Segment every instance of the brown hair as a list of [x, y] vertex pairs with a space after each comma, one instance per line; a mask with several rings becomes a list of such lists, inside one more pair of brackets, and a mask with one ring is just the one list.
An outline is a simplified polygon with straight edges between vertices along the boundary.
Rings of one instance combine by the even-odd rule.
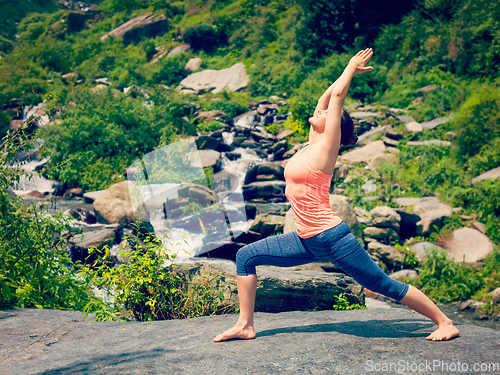
[[343, 110], [341, 117], [341, 145], [347, 146], [348, 145], [352, 145], [356, 143], [358, 139], [355, 132], [354, 127], [353, 121], [347, 111]]

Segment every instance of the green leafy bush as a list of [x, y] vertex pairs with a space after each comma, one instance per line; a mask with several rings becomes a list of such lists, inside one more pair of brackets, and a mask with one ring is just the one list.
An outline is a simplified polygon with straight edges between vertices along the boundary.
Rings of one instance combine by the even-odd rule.
[[[32, 149], [35, 138], [34, 132], [28, 131], [26, 125], [14, 133], [10, 132], [4, 137], [0, 146], [0, 309], [23, 308], [49, 308], [82, 310], [92, 295], [87, 284], [81, 279], [73, 268], [67, 266], [69, 262], [65, 246], [67, 241], [63, 233], [68, 227], [65, 217], [60, 214], [51, 217], [46, 214], [43, 209], [27, 202], [18, 197], [12, 197], [8, 191], [25, 174], [20, 165], [13, 167], [11, 162], [18, 151]], [[49, 102], [50, 98], [45, 96], [45, 103]]]
[[446, 251], [438, 251], [435, 247], [430, 251], [421, 267], [417, 268], [419, 273], [417, 278], [413, 279], [404, 279], [404, 281], [418, 288], [435, 302], [449, 302], [462, 300], [466, 300], [470, 298], [481, 299], [487, 293], [500, 286], [500, 253], [497, 246], [493, 252], [488, 255], [484, 262], [485, 266], [477, 270], [473, 265], [462, 262], [455, 262], [447, 256]]
[[183, 269], [174, 263], [177, 254], [173, 254], [161, 244], [160, 240], [152, 236], [147, 236], [143, 242], [137, 241], [130, 246], [131, 239], [126, 239], [118, 255], [122, 261], [116, 266], [109, 262], [110, 252], [106, 246], [104, 256], [99, 255], [93, 265], [88, 265], [82, 269], [82, 276], [97, 288], [105, 292], [106, 299], [94, 299], [85, 307], [84, 312], [96, 311], [96, 320], [128, 320], [127, 315], [131, 315], [139, 321], [178, 319], [238, 312], [236, 300], [230, 298], [234, 287], [225, 283], [225, 276], [217, 272], [204, 273], [197, 269]]
[[334, 297], [336, 301], [334, 305], [333, 306], [333, 310], [339, 310], [343, 311], [350, 310], [367, 309], [367, 307], [363, 305], [357, 304], [351, 304], [348, 299], [344, 292], [339, 294], [340, 295], [334, 296]]

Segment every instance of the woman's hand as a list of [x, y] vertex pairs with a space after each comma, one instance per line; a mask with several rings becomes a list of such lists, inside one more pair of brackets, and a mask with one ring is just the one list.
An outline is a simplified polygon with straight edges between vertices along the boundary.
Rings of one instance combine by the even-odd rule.
[[350, 66], [355, 69], [354, 75], [355, 74], [359, 74], [373, 70], [372, 66], [365, 67], [367, 66], [365, 66], [373, 55], [373, 51], [371, 48], [367, 48], [367, 49], [359, 51], [355, 56], [350, 59], [349, 66]]

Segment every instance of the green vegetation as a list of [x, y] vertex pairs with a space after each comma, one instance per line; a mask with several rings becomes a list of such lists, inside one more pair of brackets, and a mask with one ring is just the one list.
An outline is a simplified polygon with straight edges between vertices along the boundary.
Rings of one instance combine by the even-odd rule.
[[[178, 265], [173, 263], [177, 255], [164, 248], [159, 239], [149, 235], [143, 241], [139, 241], [128, 238], [123, 241], [117, 256], [121, 263], [115, 266], [115, 260], [110, 261], [110, 249], [105, 247], [103, 255], [98, 254], [97, 259], [92, 265], [86, 265], [82, 271], [82, 275], [93, 286], [104, 293], [104, 298], [93, 298], [84, 308], [85, 313], [94, 312], [97, 320], [131, 320], [127, 316], [132, 316], [138, 321], [179, 319], [221, 314], [238, 313], [236, 299], [230, 300], [234, 287], [226, 283], [224, 275], [215, 271], [201, 273], [199, 269], [177, 270]], [[98, 252], [94, 247], [90, 252]], [[138, 225], [135, 233], [139, 233]]]
[[419, 273], [416, 279], [401, 278], [400, 280], [412, 285], [418, 288], [435, 302], [447, 302], [474, 299], [487, 302], [483, 307], [484, 311], [491, 312], [500, 312], [500, 308], [491, 304], [491, 297], [487, 294], [500, 286], [500, 252], [497, 247], [494, 252], [490, 253], [484, 261], [484, 266], [479, 269], [473, 265], [454, 262], [448, 258], [446, 252], [435, 249], [431, 250], [426, 257], [426, 261], [417, 269]]
[[[26, 204], [18, 197], [12, 197], [7, 190], [25, 174], [20, 165], [15, 167], [10, 164], [12, 157], [21, 150], [29, 150], [33, 148], [34, 134], [28, 130], [32, 117], [19, 130], [3, 139], [0, 148], [0, 287], [0, 309], [21, 308], [46, 308], [82, 310], [91, 294], [87, 283], [80, 278], [76, 270], [66, 266], [70, 262], [65, 247], [67, 240], [63, 232], [67, 229], [66, 218], [60, 215], [48, 218], [37, 205]], [[47, 96], [44, 101], [47, 105], [46, 112], [50, 109], [51, 98]], [[46, 206], [50, 202], [43, 202]]]
[[340, 311], [350, 310], [367, 309], [367, 307], [363, 305], [357, 304], [350, 304], [347, 297], [345, 293], [341, 293], [335, 297], [336, 302], [333, 306], [333, 310], [342, 310]]

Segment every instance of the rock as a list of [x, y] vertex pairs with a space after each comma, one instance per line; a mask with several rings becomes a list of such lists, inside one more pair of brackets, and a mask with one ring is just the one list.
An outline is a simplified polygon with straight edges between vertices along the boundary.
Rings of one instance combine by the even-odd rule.
[[228, 116], [225, 112], [218, 110], [213, 110], [211, 111], [199, 111], [197, 114], [197, 119], [200, 121], [207, 123], [213, 121], [218, 121], [229, 124], [232, 124], [233, 122], [229, 115]]
[[364, 133], [358, 137], [358, 141], [357, 143], [361, 145], [366, 145], [371, 142], [372, 138], [377, 135], [384, 135], [390, 130], [388, 129], [392, 129], [390, 125], [384, 125], [386, 126], [381, 126], [373, 128], [367, 132]]
[[[0, 312], [0, 329], [11, 334], [3, 334], [3, 358], [9, 358], [0, 364], [0, 372], [6, 375], [28, 374], [36, 367], [38, 373], [79, 372], [91, 374], [106, 373], [122, 374], [129, 373], [131, 368], [151, 369], [160, 374], [210, 375], [217, 374], [340, 374], [347, 375], [373, 373], [390, 374], [389, 366], [396, 368], [392, 363], [400, 363], [400, 368], [416, 368], [425, 369], [426, 363], [433, 367], [433, 361], [439, 361], [435, 373], [446, 373], [438, 368], [461, 368], [464, 363], [469, 363], [467, 373], [471, 375], [473, 363], [491, 365], [491, 371], [481, 371], [485, 374], [497, 373], [498, 353], [499, 331], [464, 323], [457, 325], [461, 333], [461, 337], [448, 343], [431, 344], [424, 339], [435, 329], [434, 323], [412, 311], [400, 308], [344, 311], [293, 311], [276, 314], [259, 312], [255, 313], [256, 339], [248, 341], [232, 341], [214, 344], [211, 339], [234, 325], [238, 315], [216, 315], [193, 318], [145, 322], [93, 322], [94, 314], [84, 322], [85, 315], [76, 311], [45, 309], [14, 309]], [[399, 372], [430, 374], [432, 371], [412, 370]], [[384, 358], [373, 355], [371, 351], [383, 351]], [[77, 346], [80, 354], [75, 358], [74, 351]], [[57, 344], [48, 344], [56, 339], [60, 339]], [[30, 338], [30, 334], [38, 334], [36, 339]], [[360, 353], [368, 353], [361, 360]]]
[[351, 163], [358, 162], [368, 163], [372, 160], [383, 155], [386, 150], [386, 146], [384, 145], [383, 141], [375, 141], [363, 147], [355, 149], [345, 154], [340, 157], [342, 161], [347, 161]]
[[185, 88], [193, 90], [197, 93], [201, 91], [210, 91], [214, 93], [217, 93], [223, 89], [227, 89], [231, 91], [237, 91], [247, 86], [251, 82], [245, 70], [245, 65], [242, 63], [238, 63], [229, 68], [218, 70], [206, 70], [192, 74], [188, 76], [180, 82], [178, 89], [180, 91]]
[[377, 118], [384, 118], [385, 116], [378, 113], [372, 112], [354, 112], [350, 114], [350, 117], [354, 119]]
[[[258, 280], [255, 307], [255, 311], [269, 312], [300, 311], [311, 309], [331, 309], [335, 302], [335, 296], [344, 292], [351, 303], [364, 303], [364, 296], [361, 286], [348, 276], [343, 274], [301, 270], [297, 271], [291, 271], [281, 267], [257, 266]], [[224, 272], [227, 280], [232, 283], [235, 292], [236, 267], [233, 262], [222, 260], [194, 260], [188, 259], [182, 264], [193, 264], [211, 267], [217, 270]], [[237, 298], [236, 292], [233, 297]]]
[[270, 235], [275, 234], [278, 232], [282, 232], [284, 224], [285, 219], [283, 216], [273, 215], [260, 215], [255, 218], [250, 229], [250, 230], [261, 234], [266, 237]]
[[242, 186], [242, 190], [245, 201], [256, 200], [262, 200], [274, 202], [281, 202], [286, 200], [285, 193], [286, 181], [259, 181], [261, 182], [256, 182], [245, 185]]
[[446, 118], [437, 118], [430, 121], [428, 121], [421, 123], [422, 127], [425, 129], [433, 129], [442, 124], [446, 123], [449, 120]]
[[[394, 154], [390, 153], [384, 153], [382, 154], [377, 156], [368, 163], [368, 167], [373, 170], [374, 169], [376, 169], [376, 166], [381, 163], [385, 162], [389, 162], [393, 164], [397, 164], [398, 159], [397, 158]], [[391, 150], [391, 149], [392, 148], [388, 149]]]
[[382, 139], [384, 143], [387, 147], [397, 147], [399, 144], [399, 142], [390, 138], [386, 137], [382, 137], [384, 138]]
[[127, 22], [116, 28], [110, 32], [101, 36], [101, 40], [105, 40], [110, 36], [119, 37], [123, 37], [124, 43], [127, 44], [139, 40], [141, 36], [154, 37], [168, 30], [169, 23], [165, 15], [146, 13]]
[[486, 228], [485, 224], [477, 221], [476, 220], [473, 224], [473, 227], [477, 230], [484, 234], [486, 234]]
[[412, 121], [405, 124], [405, 130], [408, 132], [414, 132], [419, 133], [423, 131], [423, 128], [421, 124], [417, 122], [413, 121]]
[[106, 246], [110, 249], [114, 243], [118, 243], [122, 240], [120, 235], [123, 231], [118, 228], [116, 229], [105, 229], [86, 232], [80, 235], [73, 237], [69, 243], [69, 252], [72, 262], [75, 263], [79, 261], [83, 263], [92, 263], [96, 258], [96, 256], [88, 259], [89, 253], [88, 249], [95, 246], [98, 250], [102, 250]]
[[186, 65], [184, 69], [192, 72], [196, 71], [200, 67], [202, 60], [201, 58], [197, 57], [192, 57], [194, 58], [190, 58]]
[[400, 226], [401, 216], [393, 209], [389, 207], [385, 206], [378, 206], [371, 210], [370, 213], [373, 217], [372, 221], [372, 225], [376, 227], [383, 228], [391, 228], [398, 232], [399, 232]]
[[279, 165], [272, 163], [263, 163], [265, 164], [260, 164], [253, 167], [248, 170], [245, 176], [244, 185], [251, 184], [251, 183], [259, 181], [258, 176], [261, 175], [272, 175], [274, 180], [285, 181], [284, 174], [284, 168]]
[[339, 162], [337, 162], [334, 169], [334, 174], [333, 178], [335, 182], [346, 177], [348, 173], [352, 168], [353, 166], [348, 164], [344, 164]]
[[435, 140], [417, 141], [411, 141], [406, 143], [407, 146], [425, 146], [433, 144], [439, 146], [447, 147], [451, 146], [452, 143], [448, 141], [433, 139]]
[[478, 181], [480, 181], [491, 178], [500, 178], [500, 167], [493, 169], [478, 176], [471, 180], [473, 184], [477, 182]]
[[368, 243], [368, 253], [375, 253], [378, 258], [380, 259], [391, 268], [397, 268], [402, 266], [404, 262], [404, 254], [399, 251], [393, 247], [375, 241]]
[[203, 185], [196, 184], [192, 183], [182, 183], [177, 190], [177, 194], [179, 198], [187, 199], [188, 202], [195, 202], [205, 207], [210, 206], [213, 204], [218, 202], [218, 196], [214, 191]]
[[294, 134], [296, 132], [291, 129], [286, 128], [286, 129], [281, 130], [276, 136], [276, 138], [279, 142], [280, 141], [289, 136]]
[[361, 189], [365, 194], [369, 194], [373, 193], [377, 191], [377, 185], [372, 181], [374, 180], [369, 180], [364, 184], [362, 185]]
[[418, 277], [418, 275], [417, 271], [409, 269], [404, 269], [399, 271], [398, 271], [389, 275], [389, 277], [393, 278], [393, 279], [397, 280], [402, 277], [413, 279]]
[[500, 287], [493, 290], [492, 295], [492, 300], [493, 304], [500, 305]]
[[432, 249], [437, 249], [438, 253], [442, 251], [443, 250], [441, 247], [429, 242], [421, 242], [413, 244], [410, 248], [415, 254], [419, 262], [423, 262], [427, 255], [427, 252], [432, 251]]
[[363, 230], [363, 234], [368, 237], [381, 241], [385, 243], [388, 243], [396, 241], [400, 238], [399, 237], [397, 233], [394, 229], [390, 228], [389, 228], [368, 227]]
[[356, 215], [350, 206], [346, 197], [345, 196], [330, 194], [329, 199], [330, 204], [333, 210], [343, 221], [347, 223], [351, 230], [351, 231], [358, 240], [362, 241], [362, 233]]
[[63, 74], [61, 78], [63, 79], [64, 83], [68, 84], [71, 81], [76, 81], [78, 78], [78, 73], [72, 72], [71, 73]]
[[99, 191], [87, 192], [83, 194], [85, 204], [86, 203], [92, 204], [97, 197], [102, 194], [105, 190], [97, 190]]
[[369, 211], [366, 210], [360, 207], [355, 207], [354, 209], [358, 222], [364, 224], [368, 226], [371, 226], [372, 224], [371, 222], [372, 216]]
[[438, 86], [436, 84], [432, 84], [423, 87], [416, 90], [415, 91], [416, 93], [421, 92], [425, 94], [436, 89], [437, 89]]
[[139, 205], [136, 201], [131, 199], [131, 195], [135, 195], [136, 190], [134, 184], [130, 181], [123, 181], [113, 185], [100, 194], [94, 201], [93, 204], [96, 216], [99, 222], [108, 223], [117, 223], [124, 226], [137, 222], [135, 217], [136, 213], [142, 221], [149, 221], [146, 213], [144, 207]]
[[33, 190], [28, 193], [21, 196], [24, 198], [43, 198], [44, 196], [44, 194], [37, 190]]
[[398, 118], [398, 120], [406, 124], [406, 123], [415, 122], [415, 120], [412, 116], [404, 115], [400, 115], [396, 117]]
[[422, 219], [417, 224], [417, 235], [427, 236], [436, 229], [440, 229], [442, 226], [445, 218], [452, 216], [453, 212], [451, 207], [445, 203], [437, 200], [438, 199], [430, 199], [413, 205], [413, 212]]
[[69, 189], [63, 194], [63, 198], [68, 199], [72, 199], [76, 197], [82, 197], [83, 195], [83, 189], [81, 188], [71, 188], [73, 189]]
[[[186, 52], [190, 49], [190, 45], [188, 44], [184, 44], [177, 46], [170, 51], [168, 53], [166, 56], [167, 58], [175, 55], [181, 53]], [[194, 57], [195, 61], [199, 61], [195, 59], [198, 59], [201, 63], [201, 59], [199, 58], [195, 58]], [[189, 61], [193, 60], [191, 59], [190, 59], [187, 64], [189, 64]]]
[[65, 211], [64, 210], [64, 214], [72, 216], [75, 219], [79, 221], [84, 222], [88, 224], [93, 224], [97, 223], [97, 219], [94, 213], [82, 208], [72, 208]]
[[469, 228], [462, 228], [453, 231], [451, 240], [446, 245], [447, 253], [457, 262], [462, 262], [465, 255], [465, 263], [473, 263], [485, 259], [488, 254], [493, 251], [493, 245], [489, 238], [477, 230]]
[[214, 173], [220, 172], [222, 168], [222, 164], [221, 153], [217, 151], [208, 149], [206, 150], [198, 150], [199, 159], [200, 159], [202, 166], [202, 168], [206, 168], [209, 167], [213, 168]]

